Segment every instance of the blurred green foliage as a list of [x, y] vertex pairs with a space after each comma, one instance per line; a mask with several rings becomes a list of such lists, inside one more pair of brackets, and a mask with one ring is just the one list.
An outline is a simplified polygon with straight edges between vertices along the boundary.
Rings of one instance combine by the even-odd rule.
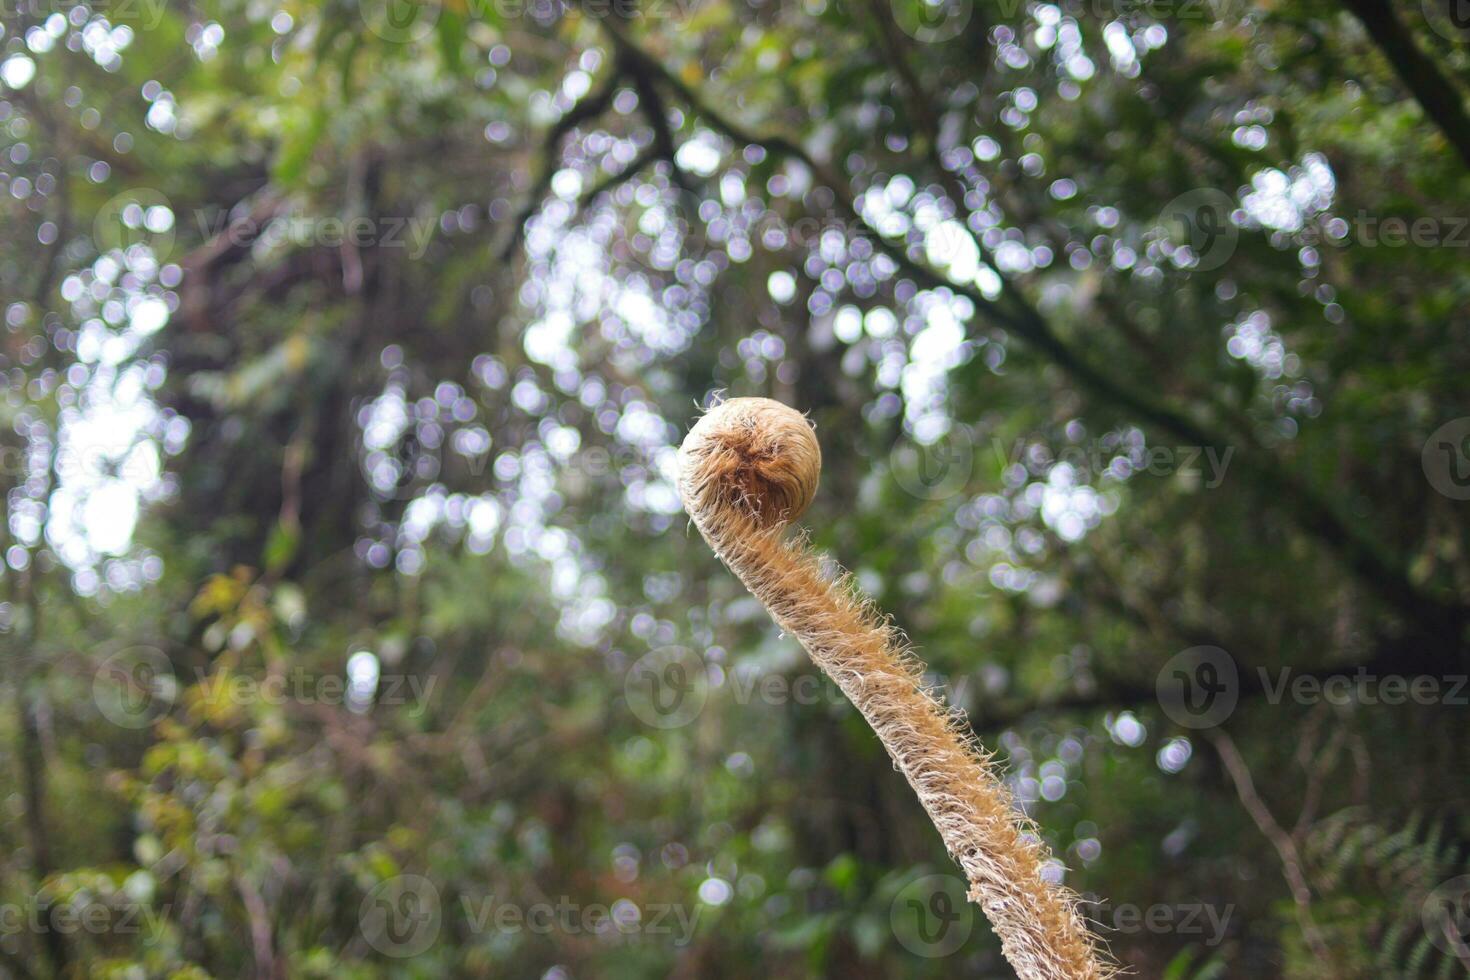
[[[1435, 4], [784, 0], [574, 4], [478, 0], [46, 4], [0, 4], [0, 292], [7, 534], [0, 588], [4, 715], [0, 715], [0, 971], [23, 977], [595, 977], [1010, 976], [976, 910], [954, 950], [927, 930], [925, 876], [955, 874], [926, 818], [865, 725], [688, 529], [671, 488], [673, 447], [714, 393], [772, 395], [811, 413], [824, 449], [823, 492], [804, 523], [914, 639], [938, 687], [970, 715], [1120, 958], [1144, 978], [1463, 976], [1470, 862], [1466, 804], [1467, 513], [1457, 494], [1470, 372], [1464, 32]], [[1229, 651], [1239, 705], [1212, 724], [1185, 725], [1155, 697], [1174, 655], [1204, 644]], [[697, 709], [678, 726], [639, 706], [642, 657], [674, 646], [695, 657]], [[1280, 677], [1433, 677], [1438, 696], [1389, 705], [1358, 680], [1338, 699], [1271, 693]]]

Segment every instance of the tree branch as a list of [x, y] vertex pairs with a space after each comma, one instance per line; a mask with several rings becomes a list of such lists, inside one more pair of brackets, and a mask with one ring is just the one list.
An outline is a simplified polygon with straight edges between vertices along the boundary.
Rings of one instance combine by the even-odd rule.
[[1242, 804], [1258, 828], [1277, 852], [1282, 864], [1282, 870], [1297, 908], [1298, 919], [1307, 942], [1320, 963], [1324, 964], [1330, 961], [1326, 945], [1311, 913], [1311, 893], [1305, 878], [1301, 856], [1294, 841], [1279, 824], [1255, 788], [1249, 769], [1232, 740], [1224, 731], [1216, 729], [1207, 732], [1232, 780]]
[[1466, 165], [1470, 167], [1470, 116], [1466, 112], [1460, 91], [1419, 48], [1411, 34], [1386, 0], [1347, 0], [1347, 5], [1362, 23], [1370, 40], [1378, 47], [1400, 79], [1423, 109], [1427, 118], [1438, 127]]
[[[908, 248], [884, 237], [861, 215], [849, 184], [794, 141], [780, 135], [762, 135], [748, 130], [710, 106], [675, 74], [638, 47], [609, 19], [602, 22], [621, 58], [641, 72], [653, 73], [712, 127], [735, 142], [759, 146], [801, 162], [831, 189], [847, 215], [874, 243], [923, 289], [944, 289], [963, 296], [993, 322], [1018, 334], [1092, 393], [1154, 427], [1199, 448], [1224, 452], [1229, 442], [1168, 403], [1155, 401], [1115, 380], [1069, 346], [1013, 283], [1006, 280], [1002, 293], [1006, 307], [985, 297], [974, 285], [955, 282], [909, 254]], [[1238, 465], [1253, 473], [1264, 496], [1279, 499], [1301, 528], [1341, 555], [1358, 579], [1400, 611], [1407, 623], [1426, 640], [1457, 651], [1465, 610], [1424, 595], [1411, 581], [1403, 562], [1388, 553], [1355, 522], [1340, 515], [1337, 505], [1268, 456], [1242, 452]]]
[[637, 176], [645, 168], [658, 160], [660, 155], [656, 145], [650, 145], [639, 152], [635, 157], [623, 170], [607, 176], [583, 194], [579, 203], [579, 209], [584, 209], [589, 206], [601, 195], [608, 193]]
[[549, 129], [543, 141], [542, 162], [537, 178], [527, 195], [522, 207], [513, 220], [508, 238], [501, 250], [501, 260], [508, 260], [522, 241], [526, 224], [539, 208], [550, 186], [555, 172], [562, 140], [578, 126], [601, 115], [609, 106], [626, 72], [626, 62], [619, 58], [600, 87], [594, 92], [571, 107]]
[[[997, 710], [977, 710], [970, 713], [971, 727], [977, 731], [994, 731], [1013, 726], [1034, 715], [1067, 711], [1089, 711], [1130, 708], [1157, 703], [1158, 691], [1152, 680], [1109, 677], [1088, 691], [1072, 691], [1054, 698], [1004, 706]], [[1335, 679], [1352, 680], [1363, 677], [1403, 677], [1411, 681], [1419, 677], [1444, 677], [1444, 665], [1418, 648], [1386, 647], [1365, 662], [1301, 670], [1291, 669], [1291, 683], [1303, 678], [1310, 678], [1322, 684]], [[1269, 670], [1258, 665], [1237, 664], [1236, 691], [1241, 702], [1268, 693]], [[1284, 701], [1288, 696], [1288, 686], [1279, 695]], [[1272, 689], [1271, 698], [1279, 696]]]
[[[42, 605], [37, 586], [38, 567], [34, 566], [24, 574], [23, 594], [20, 598], [27, 610], [26, 623], [13, 652], [20, 654], [15, 680], [17, 719], [20, 736], [20, 749], [26, 837], [30, 852], [31, 869], [39, 892], [54, 868], [46, 801], [47, 773], [41, 730], [44, 701], [33, 689], [45, 668], [37, 660], [34, 664], [26, 654], [37, 649], [42, 615]], [[45, 928], [42, 938], [52, 965], [58, 976], [67, 972], [71, 959], [67, 939], [59, 929]], [[20, 576], [12, 574], [11, 579], [12, 602], [16, 599], [16, 581]]]

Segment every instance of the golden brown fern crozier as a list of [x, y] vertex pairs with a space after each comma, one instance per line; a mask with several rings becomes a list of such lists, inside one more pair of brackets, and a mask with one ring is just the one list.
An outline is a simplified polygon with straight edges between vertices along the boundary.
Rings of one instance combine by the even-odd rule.
[[902, 636], [844, 574], [830, 582], [802, 540], [785, 540], [784, 527], [806, 509], [816, 492], [821, 455], [811, 424], [795, 410], [766, 398], [737, 398], [715, 406], [691, 429], [679, 452], [679, 490], [688, 514], [712, 548], [863, 714], [909, 782], [971, 884], [969, 898], [979, 904], [1002, 942], [1003, 952], [1022, 980], [1099, 980], [1112, 975], [1067, 889], [1047, 883], [1040, 874], [1046, 850], [958, 715], [944, 708], [921, 684], [922, 666]]

